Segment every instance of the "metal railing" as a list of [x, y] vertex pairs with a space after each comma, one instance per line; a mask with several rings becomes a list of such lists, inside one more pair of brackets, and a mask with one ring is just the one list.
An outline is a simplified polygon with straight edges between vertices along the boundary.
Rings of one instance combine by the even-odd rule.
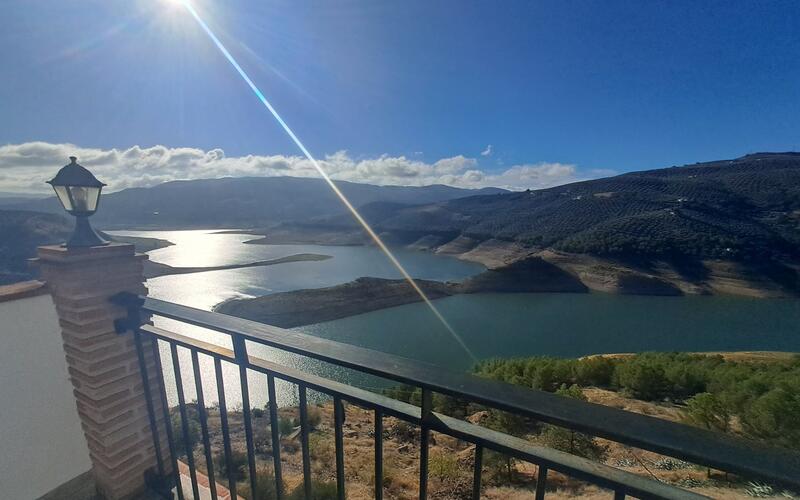
[[[428, 458], [431, 431], [441, 433], [475, 444], [473, 498], [480, 498], [483, 451], [488, 449], [538, 465], [536, 499], [545, 498], [548, 471], [554, 471], [613, 491], [615, 500], [630, 496], [638, 498], [680, 499], [705, 497], [681, 488], [557, 450], [539, 446], [519, 438], [438, 413], [432, 406], [434, 392], [628, 445], [760, 481], [800, 490], [800, 454], [668, 421], [483, 378], [445, 370], [432, 365], [242, 319], [154, 299], [120, 293], [113, 301], [128, 308], [128, 318], [118, 321], [117, 330], [123, 334], [133, 331], [146, 391], [151, 397], [148, 404], [160, 478], [166, 469], [161, 453], [157, 420], [163, 418], [171, 455], [173, 476], [169, 490], [176, 484], [178, 497], [184, 499], [176, 460], [175, 437], [170, 422], [159, 343], [168, 344], [177, 391], [183, 443], [190, 441], [178, 346], [189, 349], [197, 394], [197, 408], [211, 496], [217, 499], [208, 425], [198, 354], [213, 358], [227, 471], [232, 471], [232, 450], [222, 370], [222, 360], [238, 366], [250, 486], [255, 493], [257, 474], [248, 378], [249, 371], [266, 375], [276, 497], [284, 498], [275, 385], [276, 379], [298, 385], [303, 481], [306, 498], [312, 498], [307, 389], [318, 391], [332, 398], [334, 407], [335, 463], [338, 498], [345, 499], [346, 486], [343, 439], [344, 401], [374, 412], [374, 478], [383, 478], [383, 417], [392, 416], [420, 427], [419, 498], [427, 498]], [[382, 395], [249, 355], [246, 342], [256, 343], [421, 389], [421, 407]], [[233, 350], [143, 323], [141, 319], [152, 314], [230, 335]], [[160, 400], [153, 401], [148, 385], [154, 375], [147, 372], [145, 339], [149, 339], [160, 388]], [[186, 454], [194, 498], [199, 498], [196, 466], [192, 452]], [[383, 481], [375, 479], [374, 498], [383, 498]], [[228, 486], [232, 498], [236, 498], [236, 481], [228, 473]], [[159, 406], [164, 415], [155, 415]]]

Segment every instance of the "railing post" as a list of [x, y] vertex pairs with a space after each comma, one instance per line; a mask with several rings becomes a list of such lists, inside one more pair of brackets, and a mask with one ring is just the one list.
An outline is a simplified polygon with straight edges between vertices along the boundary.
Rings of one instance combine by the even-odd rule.
[[247, 373], [247, 369], [249, 362], [245, 339], [240, 335], [232, 335], [232, 341], [236, 362], [239, 368], [239, 373], [241, 389], [243, 419], [245, 430], [246, 447], [247, 447], [249, 479], [252, 498], [255, 498], [257, 494], [257, 476], [254, 441], [249, 393], [249, 385]]
[[433, 416], [433, 409], [432, 392], [428, 388], [422, 387], [420, 438], [420, 465], [419, 488], [419, 496], [420, 500], [425, 500], [427, 496], [429, 457], [430, 427], [430, 423]]
[[[110, 302], [111, 297], [123, 292], [139, 295], [146, 294], [141, 262], [147, 256], [135, 254], [133, 245], [113, 243], [103, 247], [69, 248], [58, 246], [40, 247], [35, 261], [51, 292], [59, 318], [68, 369], [73, 386], [77, 409], [88, 445], [96, 484], [100, 494], [108, 500], [128, 499], [146, 490], [146, 480], [156, 475], [163, 479], [158, 469], [171, 468], [166, 433], [160, 433], [160, 450], [156, 450], [150, 421], [164, 409], [160, 397], [161, 377], [156, 371], [151, 345], [154, 340], [146, 336], [137, 339], [130, 333], [119, 335], [115, 330], [115, 320], [128, 317], [126, 308]], [[150, 390], [153, 397], [148, 399], [145, 387]], [[165, 425], [161, 416], [156, 425]]]

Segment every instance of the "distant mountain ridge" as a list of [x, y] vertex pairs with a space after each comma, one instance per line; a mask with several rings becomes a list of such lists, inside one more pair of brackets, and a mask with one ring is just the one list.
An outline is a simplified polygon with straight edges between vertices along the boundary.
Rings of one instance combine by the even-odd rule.
[[[491, 271], [480, 280], [479, 290], [562, 291], [567, 280], [575, 289], [644, 294], [687, 294], [727, 293], [755, 296], [800, 296], [800, 153], [758, 153], [734, 159], [637, 172], [532, 191], [481, 190], [476, 192], [443, 186], [413, 188], [336, 183], [387, 244], [452, 255], [484, 263]], [[368, 244], [372, 243], [322, 180], [287, 178], [246, 178], [172, 182], [151, 188], [126, 190], [105, 196], [93, 222], [100, 227], [219, 227], [250, 228], [250, 233], [265, 236], [247, 243]], [[60, 211], [54, 200], [28, 202], [33, 205]]]
[[[209, 227], [262, 227], [277, 223], [306, 220], [310, 218], [345, 213], [346, 209], [323, 179], [284, 177], [245, 177], [174, 181], [147, 188], [132, 188], [104, 195], [101, 200], [99, 212], [93, 217], [93, 223], [102, 228], [152, 227], [156, 228]], [[355, 207], [374, 202], [388, 202], [408, 204], [423, 204], [444, 201], [466, 196], [507, 192], [499, 188], [465, 189], [442, 185], [421, 186], [381, 186], [340, 181], [334, 182]], [[54, 197], [43, 200], [34, 200], [17, 204], [13, 208], [46, 212], [62, 212]]]
[[[576, 277], [590, 290], [637, 294], [724, 293], [758, 296], [800, 295], [800, 153], [784, 153], [758, 153], [731, 160], [725, 160], [623, 174], [613, 177], [579, 182], [541, 190], [468, 197], [416, 206], [380, 202], [367, 204], [359, 210], [386, 242], [478, 261], [499, 272], [514, 273], [512, 263], [526, 259], [540, 259]], [[353, 220], [345, 216], [331, 216], [266, 231], [261, 243], [302, 241], [324, 243], [330, 235], [349, 243], [368, 242]]]
[[[424, 234], [438, 236], [442, 239], [468, 238], [477, 242], [495, 239], [534, 248], [551, 248], [560, 251], [601, 255], [634, 255], [687, 256], [741, 260], [764, 258], [794, 259], [800, 255], [800, 153], [758, 153], [737, 159], [622, 174], [618, 176], [574, 183], [542, 190], [469, 197], [418, 206], [406, 206], [388, 203], [374, 203], [362, 207], [362, 214], [378, 230], [410, 242]], [[331, 217], [314, 222], [325, 226], [354, 227], [354, 223], [346, 217]]]

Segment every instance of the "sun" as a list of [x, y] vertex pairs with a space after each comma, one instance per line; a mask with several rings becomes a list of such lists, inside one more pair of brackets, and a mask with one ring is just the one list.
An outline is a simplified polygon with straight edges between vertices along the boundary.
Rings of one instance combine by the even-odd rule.
[[170, 11], [174, 11], [182, 7], [189, 5], [189, 0], [158, 0], [163, 4], [166, 9]]

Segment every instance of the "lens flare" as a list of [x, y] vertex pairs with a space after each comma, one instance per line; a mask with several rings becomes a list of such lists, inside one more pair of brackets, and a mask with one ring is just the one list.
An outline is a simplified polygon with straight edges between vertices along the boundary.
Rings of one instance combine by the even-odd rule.
[[435, 316], [442, 324], [467, 354], [474, 363], [477, 359], [460, 336], [456, 332], [386, 245], [335, 184], [322, 167], [280, 115], [265, 96], [201, 17], [188, 0], [170, 0], [183, 5], [210, 39], [270, 113], [325, 181], [348, 210], [411, 286], [427, 305]]

